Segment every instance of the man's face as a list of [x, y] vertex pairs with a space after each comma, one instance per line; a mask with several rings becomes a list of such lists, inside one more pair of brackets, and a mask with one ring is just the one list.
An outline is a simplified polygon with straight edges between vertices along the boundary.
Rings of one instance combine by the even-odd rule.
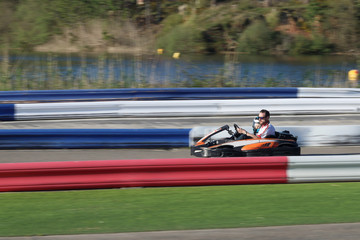
[[259, 116], [259, 121], [261, 125], [263, 125], [267, 123], [268, 122], [268, 118], [270, 117], [265, 117], [266, 114], [261, 112], [260, 112], [258, 116]]

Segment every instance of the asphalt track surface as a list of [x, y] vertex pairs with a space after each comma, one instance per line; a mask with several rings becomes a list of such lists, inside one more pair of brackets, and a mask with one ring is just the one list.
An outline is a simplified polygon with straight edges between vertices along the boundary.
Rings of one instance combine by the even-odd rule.
[[[340, 224], [306, 225], [227, 229], [216, 229], [181, 231], [171, 231], [128, 233], [101, 234], [85, 235], [74, 235], [15, 237], [0, 237], [0, 240], [111, 240], [119, 239], [124, 240], [146, 239], [153, 240], [175, 239], [198, 240], [231, 240], [235, 239], [256, 240], [285, 240], [289, 239], [298, 240], [360, 240], [360, 223], [343, 223]], [[172, 118], [127, 118], [61, 120], [31, 121], [1, 122], [0, 129], [33, 129], [46, 128], [50, 129], [59, 128], [175, 128], [191, 128], [197, 126], [219, 126], [235, 123], [241, 126], [251, 126], [252, 117], [248, 116], [238, 117], [227, 117]], [[17, 162], [75, 161], [96, 160], [148, 159], [167, 158], [191, 158], [188, 148], [163, 150], [159, 149], [93, 149], [35, 150], [0, 150], [0, 163]], [[358, 125], [360, 121], [360, 114], [348, 114], [346, 115], [329, 115], [307, 116], [303, 115], [293, 116], [275, 116], [271, 118], [274, 125], [283, 126], [348, 125]], [[341, 146], [337, 147], [302, 147], [302, 155], [350, 154], [360, 154], [359, 146]]]
[[[194, 158], [194, 156], [190, 156], [190, 148], [182, 148], [180, 149], [171, 149], [167, 150], [161, 149], [86, 149], [61, 149], [23, 150], [0, 150], [1, 157], [0, 158], [0, 163], [31, 162], [46, 162], [67, 161], [108, 160], [155, 159], [178, 158]], [[344, 146], [340, 147], [302, 147], [302, 155], [306, 155], [311, 156], [333, 154], [359, 154], [360, 150], [358, 146]]]
[[[233, 123], [237, 123], [240, 127], [251, 126], [254, 116], [211, 116], [207, 117], [164, 117], [142, 118], [113, 118], [91, 119], [79, 119], [57, 120], [45, 120], [23, 121], [16, 121], [0, 122], [0, 129], [58, 129], [62, 128], [69, 129], [87, 128], [96, 129], [110, 128], [117, 129], [124, 129], [155, 128], [192, 128], [198, 126], [216, 126], [220, 127], [228, 123], [231, 127]], [[306, 126], [329, 125], [358, 125], [360, 122], [360, 114], [352, 114], [313, 115], [283, 115], [271, 116], [271, 123], [275, 126]]]
[[264, 227], [232, 229], [217, 229], [201, 230], [179, 231], [169, 231], [151, 232], [131, 233], [99, 234], [86, 235], [56, 236], [47, 236], [37, 237], [39, 236], [26, 237], [0, 238], [0, 240], [85, 240], [359, 240], [360, 232], [360, 223], [351, 223], [347, 224], [334, 224], [312, 225], [285, 226], [271, 227]]

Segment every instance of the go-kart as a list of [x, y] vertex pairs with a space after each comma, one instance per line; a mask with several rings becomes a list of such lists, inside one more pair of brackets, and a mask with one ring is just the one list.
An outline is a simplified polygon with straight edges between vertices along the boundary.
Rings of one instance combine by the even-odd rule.
[[[301, 150], [297, 143], [297, 137], [293, 136], [289, 131], [276, 132], [275, 136], [269, 136], [266, 138], [259, 139], [247, 138], [247, 139], [236, 131], [240, 127], [234, 123], [235, 133], [231, 131], [228, 125], [225, 125], [208, 134], [195, 143], [195, 145], [191, 146], [191, 155], [199, 157], [231, 157], [254, 156], [289, 156], [300, 155]], [[225, 130], [229, 133], [230, 137], [218, 139], [212, 139], [213, 136]]]

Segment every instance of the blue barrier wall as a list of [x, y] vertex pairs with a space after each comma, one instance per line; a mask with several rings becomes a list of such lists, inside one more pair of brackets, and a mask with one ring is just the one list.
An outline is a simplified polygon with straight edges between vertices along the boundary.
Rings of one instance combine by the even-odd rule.
[[0, 92], [0, 103], [33, 102], [75, 101], [88, 101], [123, 100], [195, 100], [218, 99], [240, 99], [263, 98], [297, 98], [298, 88], [260, 88], [173, 88], [121, 89], [74, 90], [59, 90], [25, 91], [4, 91]]
[[13, 129], [11, 130], [0, 130], [0, 149], [60, 149], [64, 148], [69, 149], [106, 148], [168, 148], [189, 147], [189, 133], [191, 129]]
[[0, 104], [0, 120], [7, 121], [14, 121], [15, 119], [15, 104]]

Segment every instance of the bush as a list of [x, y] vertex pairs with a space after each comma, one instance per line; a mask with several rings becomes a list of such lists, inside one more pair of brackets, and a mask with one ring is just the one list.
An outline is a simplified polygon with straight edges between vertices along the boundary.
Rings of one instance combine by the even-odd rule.
[[16, 12], [16, 16], [17, 22], [13, 25], [14, 37], [15, 35], [14, 41], [16, 46], [25, 49], [30, 49], [36, 45], [44, 43], [49, 40], [49, 36], [51, 35], [50, 27], [52, 22], [47, 13], [46, 7], [42, 2], [34, 0], [35, 1], [26, 1], [20, 4]]
[[328, 42], [325, 37], [319, 35], [315, 35], [310, 38], [308, 38], [304, 36], [300, 36], [296, 37], [291, 48], [290, 53], [293, 54], [322, 54], [331, 52], [333, 49], [333, 45], [329, 43]]
[[173, 14], [169, 16], [162, 22], [162, 33], [163, 35], [169, 33], [174, 27], [182, 23], [183, 21], [183, 17], [179, 14]]
[[241, 52], [254, 53], [261, 53], [269, 51], [276, 43], [275, 37], [276, 33], [269, 28], [264, 21], [258, 20], [250, 25], [240, 36], [238, 45], [237, 50]]
[[172, 28], [172, 30], [157, 39], [157, 47], [165, 49], [165, 51], [169, 53], [178, 52], [203, 52], [206, 48], [205, 44], [202, 39], [201, 29], [200, 31], [194, 24], [188, 23], [183, 23], [185, 24], [178, 25]]

